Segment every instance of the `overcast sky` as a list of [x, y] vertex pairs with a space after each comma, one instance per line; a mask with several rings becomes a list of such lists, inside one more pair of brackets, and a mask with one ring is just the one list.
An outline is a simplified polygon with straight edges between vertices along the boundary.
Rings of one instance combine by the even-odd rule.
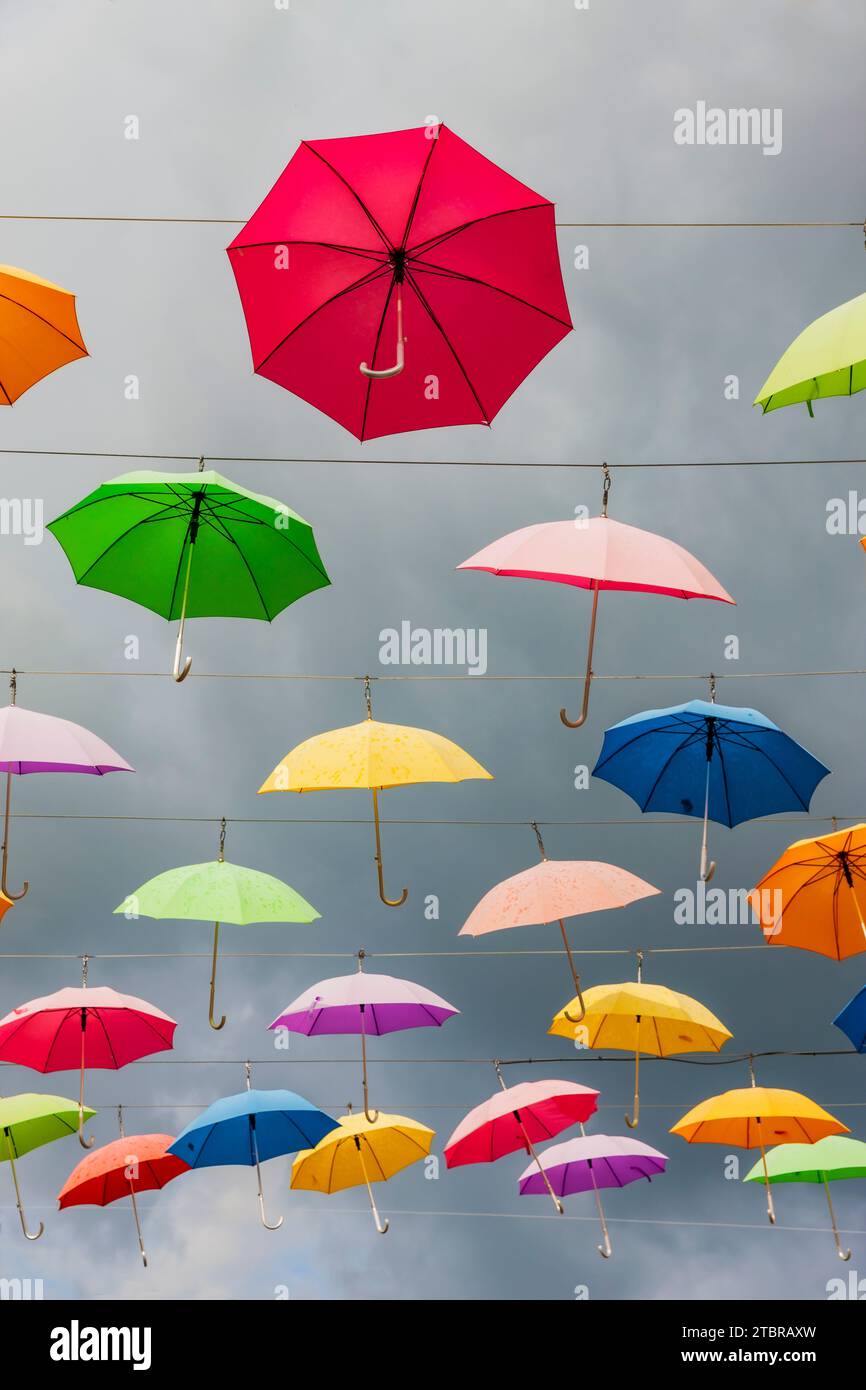
[[[575, 330], [527, 380], [493, 424], [357, 443], [336, 424], [251, 371], [247, 337], [225, 249], [233, 226], [0, 221], [0, 258], [74, 289], [89, 356], [45, 380], [0, 417], [3, 497], [43, 499], [46, 521], [130, 464], [97, 453], [289, 457], [339, 462], [218, 464], [241, 485], [282, 499], [312, 523], [333, 585], [297, 603], [272, 624], [196, 620], [187, 629], [196, 678], [211, 673], [379, 674], [379, 631], [400, 625], [485, 628], [492, 675], [564, 674], [581, 670], [590, 603], [582, 591], [454, 572], [460, 561], [505, 531], [599, 506], [600, 471], [544, 468], [544, 464], [612, 465], [611, 515], [685, 544], [738, 600], [737, 608], [626, 593], [602, 599], [595, 669], [670, 678], [597, 684], [587, 726], [567, 732], [556, 711], [580, 703], [577, 682], [394, 682], [375, 687], [376, 715], [449, 735], [495, 774], [495, 781], [385, 792], [384, 817], [524, 822], [511, 826], [385, 825], [386, 881], [411, 899], [396, 912], [377, 901], [368, 798], [358, 793], [256, 798], [265, 775], [303, 737], [362, 718], [362, 688], [354, 683], [22, 675], [19, 703], [86, 723], [134, 764], [136, 776], [17, 780], [10, 878], [33, 886], [0, 927], [0, 951], [68, 957], [3, 961], [0, 1012], [79, 980], [78, 955], [198, 951], [187, 960], [95, 959], [89, 981], [145, 997], [179, 1020], [174, 1053], [86, 1081], [99, 1144], [115, 1139], [118, 1102], [130, 1131], [177, 1131], [210, 1101], [241, 1089], [246, 1057], [260, 1086], [292, 1087], [334, 1114], [361, 1098], [355, 1039], [293, 1039], [289, 1055], [275, 1052], [265, 1025], [309, 983], [353, 967], [350, 952], [423, 954], [370, 965], [427, 984], [462, 1011], [441, 1030], [398, 1034], [370, 1043], [373, 1104], [431, 1124], [437, 1153], [462, 1115], [497, 1087], [490, 1058], [551, 1058], [549, 1065], [509, 1068], [510, 1081], [564, 1076], [602, 1089], [597, 1131], [622, 1134], [633, 1081], [628, 1057], [602, 1065], [545, 1032], [571, 991], [561, 955], [495, 956], [496, 949], [556, 947], [556, 928], [533, 927], [474, 943], [456, 933], [491, 885], [536, 861], [529, 821], [633, 823], [549, 826], [551, 856], [610, 860], [650, 879], [663, 893], [624, 912], [573, 920], [574, 946], [599, 951], [762, 943], [754, 926], [676, 926], [672, 894], [695, 881], [699, 823], [657, 823], [606, 782], [575, 791], [575, 767], [594, 764], [605, 727], [640, 710], [706, 695], [701, 675], [864, 667], [863, 556], [854, 537], [827, 535], [826, 503], [863, 483], [856, 466], [629, 470], [626, 464], [858, 457], [865, 431], [862, 397], [762, 416], [749, 403], [786, 345], [813, 317], [862, 291], [866, 262], [860, 230], [560, 230], [558, 243]], [[573, 0], [374, 0], [293, 0], [287, 13], [268, 0], [0, 0], [1, 213], [246, 219], [303, 140], [405, 128], [435, 117], [557, 205], [559, 222], [862, 220], [865, 11], [855, 0], [736, 0], [710, 8], [687, 1]], [[598, 1259], [592, 1199], [574, 1197], [560, 1220], [545, 1199], [517, 1197], [521, 1156], [428, 1178], [420, 1164], [377, 1191], [392, 1231], [376, 1237], [362, 1189], [328, 1197], [288, 1192], [289, 1158], [265, 1165], [268, 1211], [287, 1217], [277, 1235], [258, 1225], [254, 1174], [238, 1167], [191, 1173], [140, 1204], [152, 1266], [140, 1268], [128, 1204], [56, 1213], [55, 1196], [82, 1153], [74, 1139], [31, 1153], [17, 1167], [30, 1218], [48, 1227], [37, 1245], [20, 1237], [9, 1174], [0, 1168], [0, 1277], [43, 1277], [46, 1297], [335, 1298], [571, 1299], [580, 1285], [594, 1298], [822, 1297], [839, 1269], [818, 1189], [777, 1188], [778, 1227], [767, 1227], [761, 1189], [725, 1179], [725, 1148], [686, 1144], [667, 1130], [698, 1099], [748, 1082], [747, 1069], [650, 1062], [644, 1068], [639, 1136], [671, 1157], [666, 1175], [605, 1197], [616, 1257]], [[75, 584], [58, 544], [0, 543], [0, 666], [47, 671], [169, 671], [175, 630], [141, 608]], [[733, 1052], [843, 1047], [831, 1018], [864, 981], [863, 961], [765, 950], [648, 956], [645, 978], [696, 996], [730, 1028]], [[308, 951], [307, 959], [223, 959], [216, 1003], [230, 1018], [220, 1034], [207, 1027], [208, 926], [113, 917], [122, 898], [160, 870], [215, 856], [218, 817], [278, 822], [229, 824], [227, 857], [285, 878], [323, 914], [312, 926], [225, 927], [224, 951]], [[814, 816], [865, 819], [862, 683], [857, 677], [720, 681], [720, 699], [762, 709], [832, 769], [812, 800]], [[864, 1135], [863, 1059], [851, 1057], [763, 1060], [759, 1081], [801, 1089]], [[673, 112], [698, 104], [782, 110], [782, 148], [679, 146]], [[711, 832], [719, 887], [750, 888], [790, 841], [821, 826], [804, 818]], [[11, 1069], [3, 1090], [77, 1094], [77, 1076]], [[585, 984], [632, 978], [633, 956], [581, 957]], [[850, 1182], [834, 1192], [841, 1226], [866, 1232], [866, 1197]], [[386, 459], [522, 462], [535, 469], [376, 466]], [[851, 1268], [866, 1269], [866, 1234], [857, 1234]], [[140, 662], [123, 659], [128, 636], [140, 638]], [[439, 920], [424, 920], [427, 894], [440, 897]], [[739, 637], [739, 662], [724, 660], [727, 636]], [[588, 246], [589, 269], [575, 270], [575, 246]], [[127, 376], [140, 378], [140, 399], [125, 399]], [[723, 394], [728, 375], [740, 378], [739, 400]]]

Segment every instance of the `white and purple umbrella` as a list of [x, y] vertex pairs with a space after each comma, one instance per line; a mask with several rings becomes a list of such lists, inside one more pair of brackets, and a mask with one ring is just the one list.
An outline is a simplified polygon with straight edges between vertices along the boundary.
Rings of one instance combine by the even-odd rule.
[[604, 1242], [597, 1247], [603, 1257], [610, 1258], [612, 1249], [599, 1192], [600, 1188], [623, 1187], [642, 1178], [649, 1179], [665, 1171], [667, 1157], [643, 1142], [627, 1136], [593, 1135], [578, 1137], [553, 1146], [541, 1153], [540, 1164], [531, 1163], [519, 1179], [519, 1195], [543, 1194], [551, 1189], [560, 1197], [592, 1190], [595, 1196]]
[[20, 893], [9, 891], [7, 882], [11, 785], [12, 776], [51, 772], [87, 774], [97, 776], [116, 771], [134, 771], [132, 767], [106, 743], [85, 728], [72, 722], [19, 707], [16, 703], [16, 674], [13, 669], [10, 681], [10, 704], [0, 710], [0, 772], [6, 772], [5, 807], [0, 888], [10, 903], [22, 899], [30, 887], [26, 880]]
[[334, 977], [317, 982], [286, 1007], [269, 1026], [270, 1031], [281, 1028], [308, 1036], [358, 1034], [361, 1038], [362, 1072], [365, 1116], [373, 1124], [377, 1116], [369, 1111], [366, 1053], [366, 1037], [427, 1026], [440, 1026], [459, 1011], [439, 996], [414, 982], [391, 976], [362, 972], [366, 952], [358, 952], [358, 971], [352, 975]]

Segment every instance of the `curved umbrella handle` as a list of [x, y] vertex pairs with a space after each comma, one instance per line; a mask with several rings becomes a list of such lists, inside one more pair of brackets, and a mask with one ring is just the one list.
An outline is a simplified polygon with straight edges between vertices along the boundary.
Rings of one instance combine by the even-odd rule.
[[[78, 1125], [77, 1129], [78, 1139], [81, 1147], [88, 1150], [94, 1147], [95, 1136], [85, 1137], [83, 1129], [84, 1121], [84, 1096], [85, 1074], [85, 1028], [82, 1026], [80, 1086], [78, 1109]], [[81, 1010], [84, 1017], [85, 1010]]]
[[255, 1125], [255, 1115], [250, 1118], [250, 1131], [253, 1155], [257, 1177], [257, 1193], [261, 1224], [268, 1230], [273, 1231], [279, 1230], [285, 1220], [281, 1215], [275, 1224], [268, 1223], [265, 1212], [262, 1179]]
[[560, 719], [565, 726], [572, 729], [580, 727], [586, 722], [588, 715], [591, 682], [593, 677], [592, 666], [592, 661], [596, 628], [598, 602], [600, 590], [596, 587], [593, 593], [593, 600], [588, 645], [581, 714], [576, 720], [570, 720], [564, 707], [560, 711]]
[[377, 867], [378, 885], [379, 896], [384, 905], [391, 907], [398, 907], [403, 905], [408, 897], [408, 889], [404, 887], [400, 897], [395, 900], [389, 899], [385, 893], [378, 805], [378, 791], [373, 787], [372, 792], [374, 814], [375, 840], [376, 847], [375, 862]]
[[[173, 671], [173, 677], [176, 683], [182, 683], [188, 675], [192, 664], [191, 658], [187, 657], [182, 667], [181, 667], [187, 604], [190, 583], [192, 559], [195, 535], [197, 531], [197, 525], [195, 531], [190, 532], [191, 537], [188, 554], [178, 633], [176, 644]], [[198, 500], [193, 517], [197, 518]]]
[[776, 1221], [776, 1217], [772, 1195], [770, 1179], [764, 1145], [760, 1141], [760, 1147], [767, 1201], [767, 1209], [768, 1219], [771, 1225], [775, 1225]]
[[356, 1135], [355, 1140], [364, 1181], [367, 1188], [372, 1213], [377, 1232], [381, 1235], [387, 1234], [390, 1227], [390, 1222], [386, 1217], [383, 1221], [380, 1217], [365, 1164], [362, 1147]]
[[403, 314], [402, 285], [398, 282], [396, 289], [397, 335], [395, 365], [387, 369], [373, 369], [365, 362], [359, 363], [359, 370], [367, 379], [380, 380], [395, 377], [403, 372], [405, 364], [405, 360], [403, 328]]
[[[640, 1110], [639, 1081], [639, 1068], [640, 1052], [638, 1047], [635, 1053], [635, 1081], [634, 1104], [634, 1116], [632, 1119], [628, 1114], [624, 1117], [629, 1128], [633, 1129], [638, 1127]], [[639, 1017], [637, 1021], [639, 1029], [640, 1022]]]
[[132, 1180], [129, 1178], [131, 1203], [134, 1216], [139, 1247], [142, 1260], [144, 1267], [148, 1268], [148, 1260], [143, 1241], [142, 1233], [137, 1206], [134, 1186]]
[[600, 1255], [607, 1260], [611, 1257], [613, 1252], [608, 1229], [599, 1191], [590, 1160], [589, 1165], [595, 1199], [603, 1237], [603, 1244], [596, 1247]]
[[25, 1238], [30, 1241], [34, 1241], [40, 1238], [44, 1231], [44, 1223], [40, 1220], [38, 1230], [34, 1233], [28, 1231], [21, 1199], [14, 1159], [12, 1155], [8, 1129], [3, 1132], [15, 1190], [16, 1202], [21, 1227]]
[[566, 1008], [563, 1012], [569, 1022], [576, 1024], [581, 1022], [586, 1014], [586, 1008], [580, 985], [580, 977], [575, 966], [563, 919], [558, 920], [580, 1009], [579, 1015], [575, 1017], [570, 1014]]
[[361, 1003], [360, 1012], [361, 1028], [360, 1032], [362, 1057], [362, 1079], [364, 1102], [364, 1114], [368, 1123], [375, 1124], [379, 1116], [379, 1110], [370, 1111], [369, 1104], [366, 1047], [365, 1014], [365, 1006]]
[[0, 891], [13, 902], [21, 900], [29, 890], [29, 881], [24, 881], [22, 890], [18, 893], [12, 892], [7, 883], [9, 832], [11, 797], [11, 785], [12, 773], [7, 770], [6, 781], [4, 828], [2, 850], [2, 869], [0, 869]]
[[212, 1029], [217, 1031], [223, 1028], [226, 1022], [226, 1015], [221, 1016], [219, 1022], [215, 1021], [214, 1012], [215, 992], [218, 952], [219, 923], [215, 921], [214, 930], [212, 964], [212, 969], [210, 982], [209, 1023]]
[[826, 1194], [832, 1229], [838, 1257], [845, 1262], [850, 1260], [852, 1253], [851, 1249], [844, 1249], [842, 1246], [836, 1222], [834, 1208], [833, 1208], [829, 1184], [825, 1175], [823, 1179]]
[[700, 879], [705, 883], [711, 882], [716, 869], [716, 861], [708, 860], [708, 836], [709, 802], [711, 760], [708, 756], [707, 761], [705, 792], [705, 801], [701, 849], [700, 870]]

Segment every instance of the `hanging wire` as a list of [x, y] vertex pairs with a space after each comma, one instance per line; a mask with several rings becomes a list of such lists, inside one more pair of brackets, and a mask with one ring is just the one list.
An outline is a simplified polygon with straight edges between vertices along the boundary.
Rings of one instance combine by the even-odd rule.
[[[746, 230], [769, 229], [836, 229], [863, 228], [863, 218], [852, 220], [712, 221], [564, 221], [554, 223], [558, 229], [572, 229], [589, 228], [599, 230], [625, 229], [632, 230], [669, 230], [739, 229]], [[248, 219], [193, 216], [19, 213], [0, 213], [0, 221], [68, 222], [111, 224], [140, 224], [245, 226]]]
[[[401, 673], [358, 676], [353, 674], [329, 673], [219, 672], [190, 673], [189, 679], [340, 683], [364, 681], [367, 688], [371, 682], [468, 682], [479, 685], [485, 682], [533, 683], [538, 682], [574, 682], [574, 673], [552, 674], [471, 674], [467, 672], [443, 673]], [[698, 672], [678, 673], [614, 673], [593, 675], [596, 682], [660, 682], [743, 680], [865, 677], [866, 668], [838, 668], [833, 669], [775, 670], [742, 672], [734, 671], [710, 675]], [[171, 674], [164, 671], [40, 669], [0, 667], [0, 675], [12, 674], [38, 678], [100, 679], [109, 678], [169, 679]]]

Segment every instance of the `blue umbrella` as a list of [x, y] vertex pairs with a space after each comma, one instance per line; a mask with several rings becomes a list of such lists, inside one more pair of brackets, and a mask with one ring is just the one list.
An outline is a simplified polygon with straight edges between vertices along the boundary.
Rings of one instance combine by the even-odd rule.
[[194, 1168], [227, 1165], [255, 1166], [257, 1173], [259, 1206], [262, 1223], [267, 1229], [276, 1230], [282, 1225], [283, 1217], [271, 1226], [265, 1216], [260, 1161], [314, 1147], [329, 1132], [338, 1127], [338, 1122], [301, 1096], [288, 1090], [251, 1090], [251, 1066], [245, 1063], [247, 1090], [215, 1102], [185, 1128], [167, 1150]]
[[704, 818], [700, 878], [709, 882], [716, 864], [707, 862], [707, 821], [711, 819], [731, 827], [747, 820], [788, 810], [807, 811], [814, 789], [830, 770], [759, 712], [748, 708], [722, 706], [713, 699], [693, 701], [666, 709], [643, 711], [607, 729], [593, 774], [617, 786], [637, 802], [642, 811], [664, 811]]
[[862, 1053], [866, 1052], [866, 985], [864, 985], [833, 1020], [833, 1024], [841, 1030], [850, 1040], [858, 1052]]

